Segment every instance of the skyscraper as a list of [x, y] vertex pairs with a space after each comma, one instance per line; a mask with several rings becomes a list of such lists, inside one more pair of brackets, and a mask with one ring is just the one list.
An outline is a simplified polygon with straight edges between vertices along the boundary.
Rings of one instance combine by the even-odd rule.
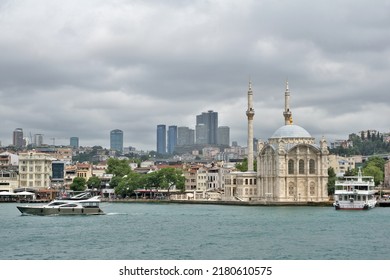
[[194, 130], [187, 127], [178, 127], [177, 134], [178, 132], [177, 141], [177, 145], [180, 146], [193, 145], [194, 143]]
[[34, 134], [34, 143], [33, 143], [35, 147], [41, 147], [43, 144], [43, 134]]
[[162, 154], [166, 154], [166, 125], [160, 124], [161, 125], [157, 125], [157, 153]]
[[[200, 115], [196, 115], [196, 134], [197, 144], [217, 144], [217, 140], [218, 120], [218, 113], [211, 110], [207, 111], [209, 112], [204, 112]], [[206, 143], [201, 143], [204, 141]]]
[[218, 128], [218, 144], [221, 145], [225, 145], [229, 146], [230, 142], [230, 128], [227, 126], [221, 126], [219, 127]]
[[16, 128], [13, 133], [13, 144], [14, 146], [19, 148], [24, 146], [23, 135], [23, 129], [21, 128]]
[[111, 150], [115, 150], [122, 153], [123, 151], [123, 131], [118, 129], [117, 129], [110, 131], [110, 148]]
[[173, 154], [174, 151], [177, 144], [177, 139], [178, 135], [177, 130], [177, 126], [172, 125], [174, 126], [168, 126], [168, 147], [167, 145], [168, 152], [169, 154]]
[[78, 149], [79, 147], [79, 138], [77, 137], [70, 137], [70, 146], [75, 149]]

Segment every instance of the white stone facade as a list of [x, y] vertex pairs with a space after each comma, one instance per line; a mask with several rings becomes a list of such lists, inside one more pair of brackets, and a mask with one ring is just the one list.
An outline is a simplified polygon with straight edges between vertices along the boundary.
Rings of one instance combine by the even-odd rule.
[[51, 182], [50, 178], [52, 175], [52, 162], [53, 158], [48, 154], [35, 152], [31, 151], [33, 152], [21, 153], [19, 155], [19, 166], [20, 188], [34, 188], [38, 189], [50, 187]]

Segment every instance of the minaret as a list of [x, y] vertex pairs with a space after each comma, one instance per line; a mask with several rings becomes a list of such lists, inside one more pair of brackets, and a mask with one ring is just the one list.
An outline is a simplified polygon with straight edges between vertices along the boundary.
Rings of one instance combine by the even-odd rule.
[[283, 113], [285, 121], [285, 125], [293, 124], [292, 123], [292, 111], [291, 113], [289, 103], [290, 93], [288, 85], [288, 81], [286, 81], [285, 101], [285, 111]]
[[254, 171], [253, 168], [253, 161], [254, 157], [253, 152], [253, 120], [255, 112], [254, 113], [253, 104], [253, 97], [252, 86], [251, 81], [249, 81], [248, 98], [248, 108], [246, 112], [246, 113], [248, 120], [248, 146], [247, 144], [248, 150], [248, 171]]

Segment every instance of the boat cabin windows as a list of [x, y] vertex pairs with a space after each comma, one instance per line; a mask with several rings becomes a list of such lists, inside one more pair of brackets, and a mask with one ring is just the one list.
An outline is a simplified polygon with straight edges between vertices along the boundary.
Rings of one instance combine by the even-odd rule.
[[66, 204], [65, 202], [55, 201], [47, 205], [50, 206], [58, 206]]
[[66, 204], [59, 207], [66, 208], [73, 208], [78, 206], [75, 204]]

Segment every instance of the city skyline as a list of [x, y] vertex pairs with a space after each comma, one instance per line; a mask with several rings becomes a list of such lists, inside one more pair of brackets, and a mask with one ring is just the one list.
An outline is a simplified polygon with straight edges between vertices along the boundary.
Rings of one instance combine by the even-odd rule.
[[69, 145], [69, 137], [78, 136], [81, 146], [110, 146], [108, 134], [112, 129], [119, 128], [124, 132], [124, 147], [132, 146], [140, 150], [156, 150], [155, 128], [159, 123], [174, 124], [180, 127], [193, 127], [193, 116], [211, 108], [219, 113], [220, 126], [230, 126], [230, 139], [245, 147], [247, 134], [246, 99], [248, 80], [252, 81], [253, 105], [256, 116], [253, 122], [254, 137], [265, 141], [284, 123], [283, 112], [285, 81], [289, 82], [295, 124], [305, 127], [315, 139], [327, 138], [328, 142], [347, 138], [349, 133], [372, 129], [382, 132], [390, 132], [386, 112], [390, 112], [388, 97], [390, 62], [388, 1], [379, 0], [373, 5], [364, 1], [344, 0], [336, 6], [328, 1], [314, 1], [300, 0], [292, 2], [258, 1], [171, 1], [159, 3], [151, 1], [109, 3], [105, 1], [68, 1], [54, 4], [50, 1], [38, 0], [38, 2], [7, 2], [0, 5], [0, 60], [0, 93], [1, 145], [7, 146], [13, 143], [12, 133], [17, 128], [22, 128], [25, 135], [43, 135], [46, 144]]

